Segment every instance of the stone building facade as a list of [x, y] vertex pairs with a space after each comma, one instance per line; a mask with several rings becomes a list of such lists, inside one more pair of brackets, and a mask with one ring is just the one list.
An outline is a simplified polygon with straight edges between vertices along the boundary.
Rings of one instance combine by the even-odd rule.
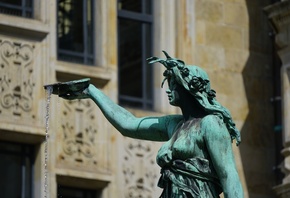
[[[242, 135], [242, 144], [238, 148], [233, 145], [237, 166], [246, 197], [255, 198], [272, 198], [276, 196], [272, 189], [276, 184], [273, 168], [277, 165], [275, 159], [274, 110], [270, 100], [273, 96], [273, 43], [268, 34], [270, 30], [263, 8], [274, 2], [267, 0], [263, 1], [241, 0], [144, 0], [140, 1], [110, 0], [75, 0], [57, 1], [25, 0], [23, 5], [18, 1], [4, 1], [0, 2], [0, 154], [1, 158], [0, 167], [1, 174], [0, 189], [8, 197], [55, 197], [79, 195], [83, 197], [121, 198], [134, 197], [158, 197], [161, 191], [156, 186], [159, 176], [159, 168], [155, 162], [155, 155], [162, 143], [136, 140], [122, 137], [106, 120], [91, 100], [65, 101], [53, 95], [50, 99], [49, 122], [49, 130], [46, 136], [46, 112], [47, 96], [43, 85], [90, 77], [92, 83], [101, 89], [113, 100], [120, 103], [137, 116], [160, 115], [180, 112], [168, 104], [165, 88], [160, 88], [164, 69], [157, 65], [146, 70], [145, 56], [162, 56], [162, 50], [166, 50], [171, 56], [180, 58], [189, 64], [199, 65], [209, 73], [213, 88], [217, 91], [217, 100], [229, 109]], [[137, 63], [143, 66], [136, 70], [133, 57], [138, 57]], [[129, 78], [139, 76], [138, 81], [126, 82]], [[290, 88], [287, 80], [284, 89]], [[284, 117], [288, 115], [284, 106]], [[142, 94], [138, 95], [137, 90], [142, 90]]]
[[277, 46], [277, 52], [282, 63], [281, 70], [280, 69], [281, 81], [282, 117], [283, 129], [282, 127], [283, 147], [280, 154], [284, 156], [284, 161], [282, 162], [280, 167], [284, 174], [284, 177], [281, 184], [278, 185], [274, 188], [278, 196], [278, 197], [285, 198], [290, 196], [290, 191], [289, 168], [290, 163], [289, 160], [289, 145], [290, 127], [289, 123], [290, 115], [289, 117], [290, 101], [290, 61], [289, 57], [290, 51], [289, 45], [290, 45], [289, 35], [290, 21], [289, 15], [290, 11], [290, 1], [283, 1], [266, 7], [265, 10], [273, 29], [274, 33], [276, 34], [275, 38], [275, 42]]

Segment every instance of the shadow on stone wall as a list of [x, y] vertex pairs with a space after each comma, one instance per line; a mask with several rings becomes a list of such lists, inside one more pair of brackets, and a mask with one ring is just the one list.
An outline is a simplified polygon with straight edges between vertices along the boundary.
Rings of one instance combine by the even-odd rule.
[[249, 32], [245, 32], [245, 35], [249, 34], [249, 56], [242, 73], [246, 95], [248, 103], [249, 112], [241, 131], [242, 139], [242, 143], [240, 146], [240, 150], [246, 183], [250, 198], [262, 197], [265, 198], [272, 198], [276, 197], [272, 189], [272, 187], [276, 185], [275, 178], [275, 173], [272, 168], [275, 167], [275, 133], [273, 129], [274, 125], [274, 112], [273, 105], [271, 102], [271, 98], [273, 95], [273, 49], [271, 37], [269, 37], [270, 28], [268, 24], [267, 18], [263, 12], [263, 8], [271, 4], [271, 0], [260, 1], [246, 0], [247, 8], [249, 19]]

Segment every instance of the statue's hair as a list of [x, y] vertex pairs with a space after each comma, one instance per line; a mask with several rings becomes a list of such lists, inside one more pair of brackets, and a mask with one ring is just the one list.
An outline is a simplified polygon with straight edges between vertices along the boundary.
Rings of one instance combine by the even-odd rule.
[[232, 119], [231, 115], [228, 109], [222, 106], [216, 99], [216, 92], [210, 88], [210, 83], [209, 78], [207, 74], [204, 70], [197, 66], [190, 65], [186, 65], [183, 61], [178, 59], [172, 58], [164, 51], [163, 52], [167, 59], [161, 59], [156, 57], [152, 57], [148, 58], [149, 64], [153, 63], [158, 62], [164, 65], [168, 69], [162, 74], [166, 77], [162, 82], [162, 87], [165, 81], [165, 80], [172, 77], [190, 93], [194, 97], [207, 113], [217, 115], [222, 118], [230, 134], [232, 142], [236, 138], [236, 145], [239, 145], [241, 141], [240, 133]]

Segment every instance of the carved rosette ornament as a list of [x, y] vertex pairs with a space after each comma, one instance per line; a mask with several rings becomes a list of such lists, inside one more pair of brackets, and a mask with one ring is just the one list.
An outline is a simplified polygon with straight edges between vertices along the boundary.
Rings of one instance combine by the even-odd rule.
[[122, 166], [125, 184], [125, 198], [150, 198], [154, 197], [153, 195], [154, 189], [156, 185], [158, 173], [155, 168], [156, 164], [155, 163], [155, 154], [152, 149], [152, 142], [147, 141], [133, 140], [126, 137], [125, 150], [125, 154], [123, 160], [123, 166]]
[[95, 112], [93, 111], [91, 101], [85, 100], [76, 100], [74, 101], [64, 101], [63, 103], [61, 123], [60, 122], [61, 128], [62, 147], [60, 152], [60, 158], [67, 163], [67, 162], [71, 162], [72, 164], [87, 165], [91, 166], [96, 167], [97, 163], [95, 140], [97, 132], [96, 123], [94, 114]]
[[0, 40], [0, 108], [0, 116], [14, 116], [18, 117], [29, 116], [29, 119], [35, 119], [35, 115], [31, 114], [33, 107], [33, 97], [35, 84], [33, 75], [34, 67], [33, 57], [34, 49], [34, 45], [23, 43], [8, 41], [10, 40]]

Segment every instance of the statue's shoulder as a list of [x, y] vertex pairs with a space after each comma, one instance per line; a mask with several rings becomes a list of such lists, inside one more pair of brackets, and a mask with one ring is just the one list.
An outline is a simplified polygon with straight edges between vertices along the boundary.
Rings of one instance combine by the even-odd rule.
[[222, 120], [222, 116], [220, 116], [217, 114], [209, 114], [205, 116], [202, 118], [202, 121], [213, 121]]
[[169, 115], [165, 117], [168, 119], [168, 124], [172, 125], [173, 127], [177, 125], [183, 120], [183, 116], [181, 115]]
[[202, 118], [201, 123], [201, 127], [207, 129], [214, 129], [216, 130], [225, 128], [226, 126], [221, 116], [213, 114], [209, 114], [211, 115], [208, 115]]
[[172, 120], [178, 120], [179, 121], [183, 119], [183, 116], [179, 114], [174, 114], [172, 115], [168, 115], [168, 117]]
[[220, 137], [224, 138], [225, 137], [229, 137], [230, 139], [229, 134], [226, 125], [223, 120], [221, 116], [217, 115], [208, 115], [204, 117], [201, 122], [201, 130], [207, 139], [216, 139], [214, 138], [220, 139]]
[[181, 115], [170, 115], [166, 116], [168, 120], [167, 123], [168, 123], [167, 126], [167, 131], [170, 138], [172, 135], [175, 131], [178, 125], [182, 122], [183, 118], [183, 116]]

